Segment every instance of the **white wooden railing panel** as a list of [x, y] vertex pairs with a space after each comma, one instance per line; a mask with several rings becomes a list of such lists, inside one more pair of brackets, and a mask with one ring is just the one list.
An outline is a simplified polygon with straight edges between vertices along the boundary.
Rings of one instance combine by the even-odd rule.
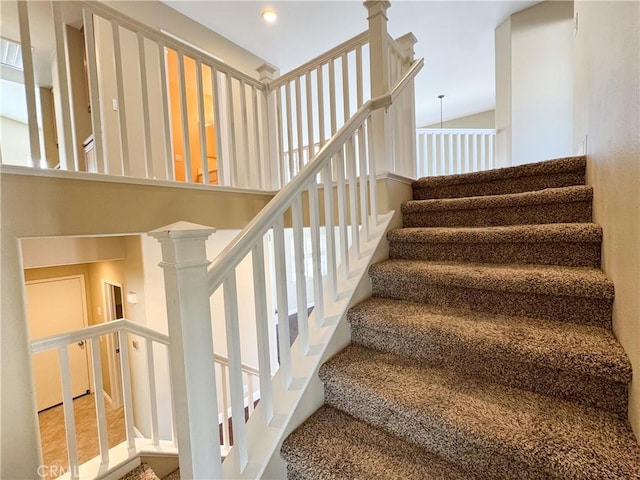
[[495, 129], [444, 129], [417, 129], [417, 177], [458, 174], [473, 172], [495, 168]]

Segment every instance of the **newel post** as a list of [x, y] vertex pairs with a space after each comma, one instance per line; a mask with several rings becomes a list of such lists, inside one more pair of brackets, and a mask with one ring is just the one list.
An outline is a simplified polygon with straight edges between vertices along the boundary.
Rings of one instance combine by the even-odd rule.
[[[415, 82], [412, 80], [401, 97], [402, 118], [401, 127], [403, 130], [403, 155], [402, 162], [404, 166], [402, 172], [398, 172], [410, 178], [417, 178], [416, 147], [416, 126], [415, 103]], [[417, 38], [410, 32], [396, 39], [405, 59], [405, 66], [403, 69], [403, 73], [410, 67], [415, 58], [414, 46], [417, 42]]]
[[[368, 12], [369, 34], [370, 70], [371, 98], [375, 98], [387, 93], [389, 89], [389, 57], [388, 53], [387, 10], [392, 4], [388, 1], [365, 1], [364, 5]], [[373, 113], [372, 122], [373, 156], [377, 172], [390, 171], [392, 162], [390, 132], [389, 118], [384, 110], [380, 109]]]
[[281, 183], [280, 160], [279, 162], [278, 129], [280, 126], [277, 121], [277, 107], [276, 92], [271, 88], [271, 84], [275, 78], [275, 73], [279, 70], [271, 64], [265, 63], [257, 68], [259, 75], [259, 80], [265, 85], [264, 96], [265, 102], [263, 110], [263, 117], [262, 122], [265, 141], [265, 160], [266, 164], [263, 172], [268, 188], [276, 190], [282, 187]]
[[216, 229], [186, 222], [179, 222], [148, 233], [160, 242], [162, 250], [162, 261], [159, 265], [164, 271], [169, 336], [170, 340], [169, 351], [176, 429], [178, 440], [180, 469], [182, 478], [221, 478], [221, 463], [217, 401], [212, 330], [207, 269], [209, 262], [206, 257], [205, 241]]

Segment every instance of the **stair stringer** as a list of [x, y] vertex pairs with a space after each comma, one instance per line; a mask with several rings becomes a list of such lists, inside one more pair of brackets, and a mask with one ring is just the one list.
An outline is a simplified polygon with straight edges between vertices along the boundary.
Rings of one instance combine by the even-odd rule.
[[[292, 358], [293, 380], [289, 389], [285, 388], [279, 371], [273, 378], [274, 419], [266, 426], [264, 410], [258, 405], [246, 425], [247, 442], [251, 460], [243, 471], [239, 472], [237, 452], [233, 447], [223, 463], [223, 478], [236, 479], [286, 478], [285, 462], [279, 458], [279, 450], [284, 439], [290, 433], [324, 403], [324, 387], [318, 376], [319, 367], [350, 343], [350, 329], [346, 316], [347, 311], [354, 305], [371, 296], [371, 286], [368, 270], [370, 265], [388, 258], [387, 232], [392, 226], [395, 210], [379, 216], [377, 227], [373, 227], [370, 240], [361, 242], [361, 258], [355, 261], [350, 249], [350, 276], [346, 278], [338, 273], [338, 299], [333, 302], [325, 300], [325, 316], [323, 324], [318, 326], [315, 311], [309, 316], [309, 354], [305, 355], [300, 349], [300, 342], [294, 342], [291, 351]], [[331, 296], [325, 288], [325, 299]]]

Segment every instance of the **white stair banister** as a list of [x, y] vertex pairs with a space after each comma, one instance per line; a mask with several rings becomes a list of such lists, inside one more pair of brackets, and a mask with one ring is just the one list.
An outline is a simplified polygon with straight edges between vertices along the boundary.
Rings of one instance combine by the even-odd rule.
[[180, 222], [148, 233], [161, 243], [163, 260], [160, 265], [164, 271], [169, 335], [171, 339], [170, 348], [170, 361], [176, 426], [179, 448], [180, 471], [183, 478], [221, 478], [221, 455], [218, 434], [219, 429], [215, 373], [215, 368], [211, 360], [214, 356], [211, 317], [207, 276], [208, 261], [206, 257], [205, 241], [216, 229], [186, 222]]

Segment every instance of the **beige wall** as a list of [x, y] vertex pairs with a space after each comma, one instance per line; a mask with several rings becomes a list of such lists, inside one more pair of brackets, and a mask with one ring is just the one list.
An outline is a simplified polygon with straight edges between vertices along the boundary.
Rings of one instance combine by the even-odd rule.
[[570, 155], [572, 151], [573, 92], [573, 3], [569, 1], [545, 1], [514, 14], [496, 29], [496, 124], [498, 129], [497, 150], [499, 165], [509, 164], [517, 165]]
[[[489, 110], [487, 111], [444, 121], [442, 127], [445, 128], [458, 128], [481, 129], [492, 129], [496, 128], [495, 110]], [[440, 128], [440, 122], [434, 124], [428, 125], [422, 128]]]
[[0, 478], [35, 478], [39, 460], [39, 450], [37, 438], [37, 420], [28, 346], [28, 334], [24, 304], [24, 278], [20, 250], [20, 238], [43, 236], [78, 235], [133, 234], [144, 232], [181, 220], [230, 229], [242, 228], [271, 199], [273, 195], [214, 191], [194, 188], [165, 187], [101, 181], [99, 176], [91, 176], [95, 181], [8, 174], [6, 170], [0, 174], [0, 203], [2, 224], [1, 235], [0, 345], [1, 403], [2, 461]]
[[30, 158], [29, 139], [28, 126], [21, 122], [16, 121], [7, 117], [0, 116], [0, 147], [2, 163], [6, 164], [22, 166], [30, 166], [27, 158]]
[[575, 48], [574, 147], [576, 153], [583, 153], [585, 136], [588, 156], [587, 180], [594, 188], [594, 220], [603, 226], [603, 268], [615, 283], [614, 330], [630, 358], [633, 368], [633, 379], [630, 390], [629, 416], [637, 438], [640, 438], [640, 115], [640, 2], [596, 2], [577, 0], [575, 7], [578, 23]]
[[125, 259], [125, 251], [124, 240], [120, 237], [58, 237], [54, 238], [28, 238], [21, 241], [23, 263], [24, 269], [31, 268], [78, 264], [120, 259]]

